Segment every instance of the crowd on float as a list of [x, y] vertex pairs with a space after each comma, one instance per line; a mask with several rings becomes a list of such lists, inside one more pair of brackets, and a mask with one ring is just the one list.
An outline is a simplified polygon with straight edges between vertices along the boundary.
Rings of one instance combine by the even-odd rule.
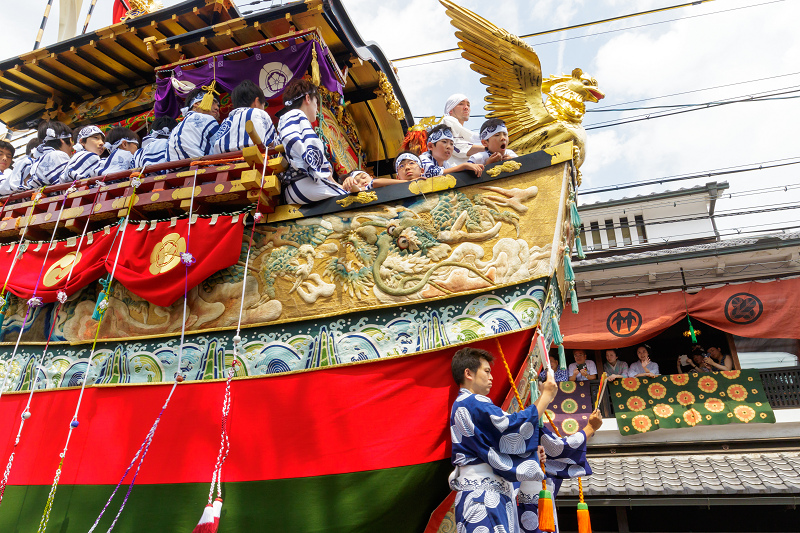
[[60, 121], [44, 120], [39, 124], [37, 137], [28, 142], [25, 155], [11, 167], [16, 150], [10, 143], [0, 140], [0, 196], [140, 168], [147, 169], [159, 164], [237, 151], [254, 144], [245, 125], [251, 121], [264, 146], [283, 145], [290, 167], [280, 175], [284, 202], [304, 204], [396, 183], [468, 170], [479, 177], [485, 165], [518, 156], [508, 148], [509, 134], [503, 121], [498, 119], [485, 120], [477, 136], [463, 126], [470, 117], [470, 100], [463, 94], [453, 95], [446, 101], [442, 123], [425, 132], [421, 146], [406, 142], [395, 158], [395, 178], [375, 178], [361, 169], [338, 176], [326, 155], [325, 146], [312, 125], [319, 111], [320, 99], [318, 88], [306, 79], [295, 79], [288, 84], [283, 92], [284, 108], [276, 129], [266, 109], [266, 99], [262, 90], [252, 81], [245, 80], [230, 93], [234, 110], [220, 123], [220, 100], [198, 87], [186, 96], [182, 122], [169, 117], [156, 117], [144, 139], [128, 128], [117, 126], [105, 132], [94, 124], [74, 130]]

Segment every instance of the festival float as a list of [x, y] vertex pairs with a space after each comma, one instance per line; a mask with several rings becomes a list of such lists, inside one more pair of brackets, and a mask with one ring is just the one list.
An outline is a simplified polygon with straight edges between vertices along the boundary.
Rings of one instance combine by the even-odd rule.
[[[0, 354], [0, 527], [1, 531], [191, 530], [255, 531], [421, 531], [448, 493], [449, 453], [448, 413], [456, 392], [450, 373], [451, 354], [463, 345], [477, 345], [499, 354], [523, 392], [543, 347], [562, 344], [558, 324], [562, 311], [578, 312], [570, 256], [581, 253], [576, 197], [585, 150], [584, 103], [603, 98], [595, 80], [579, 71], [543, 79], [538, 58], [527, 43], [449, 1], [443, 0], [466, 58], [488, 87], [487, 110], [507, 123], [516, 159], [488, 166], [480, 178], [465, 172], [398, 184], [302, 206], [280, 204], [280, 172], [288, 167], [280, 146], [167, 163], [3, 198], [0, 232], [2, 275], [2, 346]], [[223, 117], [231, 109], [228, 93], [241, 79], [252, 79], [264, 89], [273, 118], [282, 109], [282, 89], [290, 79], [307, 76], [322, 92], [317, 130], [339, 175], [360, 167], [379, 177], [392, 177], [394, 155], [414, 125], [394, 71], [377, 45], [363, 43], [339, 0], [293, 2], [243, 17], [230, 0], [188, 0], [167, 9], [149, 11], [147, 1], [117, 24], [0, 63], [0, 119], [15, 131], [33, 128], [44, 117], [71, 125], [125, 126], [142, 131], [155, 116], [178, 116], [179, 99], [196, 85], [219, 90]], [[501, 405], [511, 387], [500, 379], [491, 396]]]

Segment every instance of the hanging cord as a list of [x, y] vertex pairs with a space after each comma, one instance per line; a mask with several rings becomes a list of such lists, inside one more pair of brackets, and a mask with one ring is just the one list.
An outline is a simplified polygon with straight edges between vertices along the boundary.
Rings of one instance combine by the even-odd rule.
[[[5, 470], [2, 482], [0, 484], [0, 503], [2, 503], [3, 495], [14, 460], [16, 449], [20, 441], [24, 423], [32, 415], [30, 407], [34, 390], [35, 380], [31, 387], [26, 406], [21, 416], [21, 420], [14, 446]], [[42, 353], [42, 361], [43, 361], [49, 347], [57, 322], [57, 318], [63, 305], [67, 299], [67, 290], [76, 262], [72, 261], [65, 285], [63, 290], [58, 292], [57, 298], [59, 303], [53, 315], [53, 321], [44, 347]], [[90, 220], [88, 217], [83, 232], [77, 246], [76, 256], [79, 254], [82, 242], [87, 230]], [[93, 212], [94, 206], [99, 198], [100, 187], [98, 185], [93, 204], [89, 212]], [[72, 192], [70, 187], [65, 193], [65, 202], [67, 196]], [[104, 176], [98, 183], [106, 180]], [[59, 220], [60, 222], [61, 213], [59, 213]], [[0, 389], [0, 396], [2, 393], [2, 389]], [[62, 203], [62, 212], [64, 206]]]
[[122, 247], [125, 233], [136, 196], [135, 191], [140, 184], [140, 180], [136, 176], [131, 182], [132, 191], [130, 197], [125, 218], [121, 225], [122, 232], [115, 260], [109, 280], [107, 291], [103, 300], [99, 304], [100, 314], [86, 369], [86, 373], [81, 383], [81, 388], [74, 415], [71, 422], [64, 448], [60, 454], [60, 460], [39, 526], [37, 533], [44, 533], [46, 530], [63, 466], [64, 459], [66, 455], [70, 439], [73, 432], [79, 425], [78, 416], [95, 351], [101, 325], [107, 308], [111, 285], [113, 280]]
[[135, 464], [137, 464], [136, 468], [120, 507], [108, 529], [107, 533], [112, 531], [126, 506], [141, 467], [163, 414], [167, 407], [179, 383], [183, 382], [185, 377], [181, 374], [182, 360], [182, 354], [185, 336], [188, 294], [188, 282], [189, 268], [195, 261], [189, 250], [193, 210], [194, 193], [196, 184], [197, 170], [195, 170], [192, 187], [192, 195], [190, 201], [189, 217], [187, 227], [186, 252], [181, 253], [181, 261], [185, 266], [185, 288], [181, 337], [178, 355], [176, 378], [160, 411], [140, 447], [135, 454], [88, 533], [93, 533], [123, 482]]
[[[13, 360], [17, 353], [21, 338], [24, 332], [27, 321], [32, 309], [41, 305], [41, 299], [36, 296], [44, 271], [56, 234], [64, 209], [68, 195], [76, 190], [74, 181], [72, 185], [65, 191], [62, 203], [45, 256], [32, 296], [28, 301], [28, 307], [20, 331], [10, 358], [9, 362]], [[25, 409], [23, 411], [17, 436], [2, 479], [0, 482], [0, 504], [2, 504], [4, 493], [15, 455], [16, 449], [19, 443], [25, 420], [31, 416], [29, 408], [37, 380], [38, 382], [39, 362], [38, 356], [33, 366], [34, 373], [31, 379], [30, 391]], [[42, 362], [46, 354], [47, 346], [41, 355]], [[4, 385], [0, 390], [0, 397], [1, 397], [6, 384], [4, 379]]]
[[[261, 200], [260, 194], [254, 214], [252, 226], [248, 244], [242, 284], [242, 292], [236, 334], [233, 339], [234, 351], [232, 363], [228, 373], [222, 410], [220, 446], [210, 486], [208, 502], [209, 507], [214, 503], [214, 491], [216, 487], [217, 498], [221, 500], [222, 496], [222, 469], [230, 451], [230, 442], [228, 432], [228, 422], [231, 405], [231, 383], [234, 376], [242, 340], [240, 335], [248, 271], [256, 224], [262, 217], [259, 209]], [[267, 163], [267, 158], [265, 153], [262, 171], [260, 189], [264, 186]]]
[[6, 290], [10, 277], [19, 258], [23, 252], [22, 248], [27, 230], [34, 215], [34, 209], [38, 202], [43, 197], [42, 188], [40, 188], [37, 192], [33, 193], [32, 198], [33, 201], [25, 226], [22, 231], [19, 242], [16, 248], [16, 251], [1, 291], [0, 292], [0, 306], [4, 305], [5, 301]]

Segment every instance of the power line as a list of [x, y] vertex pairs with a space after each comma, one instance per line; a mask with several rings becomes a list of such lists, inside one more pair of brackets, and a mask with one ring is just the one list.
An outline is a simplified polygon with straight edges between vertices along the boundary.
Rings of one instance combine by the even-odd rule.
[[[599, 129], [631, 123], [681, 114], [723, 106], [738, 103], [778, 99], [773, 97], [800, 92], [800, 88], [794, 90], [756, 96], [741, 97], [734, 100], [725, 100], [701, 104], [703, 107], [693, 107], [676, 111], [664, 112], [633, 116], [624, 119], [604, 121], [584, 126], [585, 131]], [[800, 95], [780, 98], [781, 99], [792, 99], [800, 97]], [[786, 88], [789, 89], [800, 86]]]
[[[753, 165], [760, 165], [747, 168], [727, 167], [734, 170], [726, 170], [722, 169], [693, 174], [682, 175], [662, 178], [641, 182], [631, 182], [618, 185], [592, 189], [582, 190], [580, 194], [595, 194], [603, 192], [609, 192], [633, 188], [642, 186], [655, 185], [691, 179], [704, 178], [734, 174], [793, 165], [800, 164], [800, 161], [794, 161], [765, 166], [765, 163], [757, 163]], [[786, 161], [784, 160], [773, 160], [776, 161]], [[789, 158], [793, 160], [798, 158]]]
[[[638, 25], [582, 35], [531, 44], [534, 47], [558, 43], [571, 40], [587, 38], [616, 32], [625, 31], [688, 19], [696, 18], [767, 5], [782, 2], [787, 0], [771, 0], [773, 1], [767, 2], [723, 10], [703, 14], [693, 15]], [[419, 58], [439, 54], [454, 52], [460, 50], [460, 48], [454, 48], [445, 50], [401, 58], [392, 61], [403, 61], [408, 59]], [[406, 68], [452, 61], [460, 59], [459, 57], [417, 63], [410, 65], [402, 65], [396, 67], [398, 68]], [[572, 27], [569, 27], [537, 33], [520, 36], [521, 39], [529, 38], [534, 36], [557, 32], [581, 27], [590, 25], [592, 24], [585, 24]], [[604, 21], [599, 21], [594, 24], [596, 24], [618, 19], [608, 19]]]
[[[639, 12], [575, 25], [518, 36], [522, 39], [553, 33], [610, 22], [675, 9], [701, 4], [713, 0], [697, 0], [697, 1]], [[452, 48], [450, 49], [442, 50], [393, 59], [393, 62], [403, 61], [417, 58], [426, 57], [459, 50], [459, 48]], [[779, 2], [785, 0], [775, 0]]]

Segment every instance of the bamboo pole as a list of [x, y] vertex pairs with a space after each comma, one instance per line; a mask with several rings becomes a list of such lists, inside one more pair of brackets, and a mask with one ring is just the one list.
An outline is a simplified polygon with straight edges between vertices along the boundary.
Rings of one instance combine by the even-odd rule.
[[84, 34], [86, 33], [89, 23], [93, 13], [93, 10], [97, 2], [97, 0], [92, 0], [87, 15], [83, 29], [81, 33]]
[[39, 30], [37, 36], [33, 49], [34, 50], [38, 49], [42, 40], [45, 27], [47, 23], [50, 13], [53, 2], [53, 0], [48, 0], [47, 6], [46, 6], [41, 25]]

